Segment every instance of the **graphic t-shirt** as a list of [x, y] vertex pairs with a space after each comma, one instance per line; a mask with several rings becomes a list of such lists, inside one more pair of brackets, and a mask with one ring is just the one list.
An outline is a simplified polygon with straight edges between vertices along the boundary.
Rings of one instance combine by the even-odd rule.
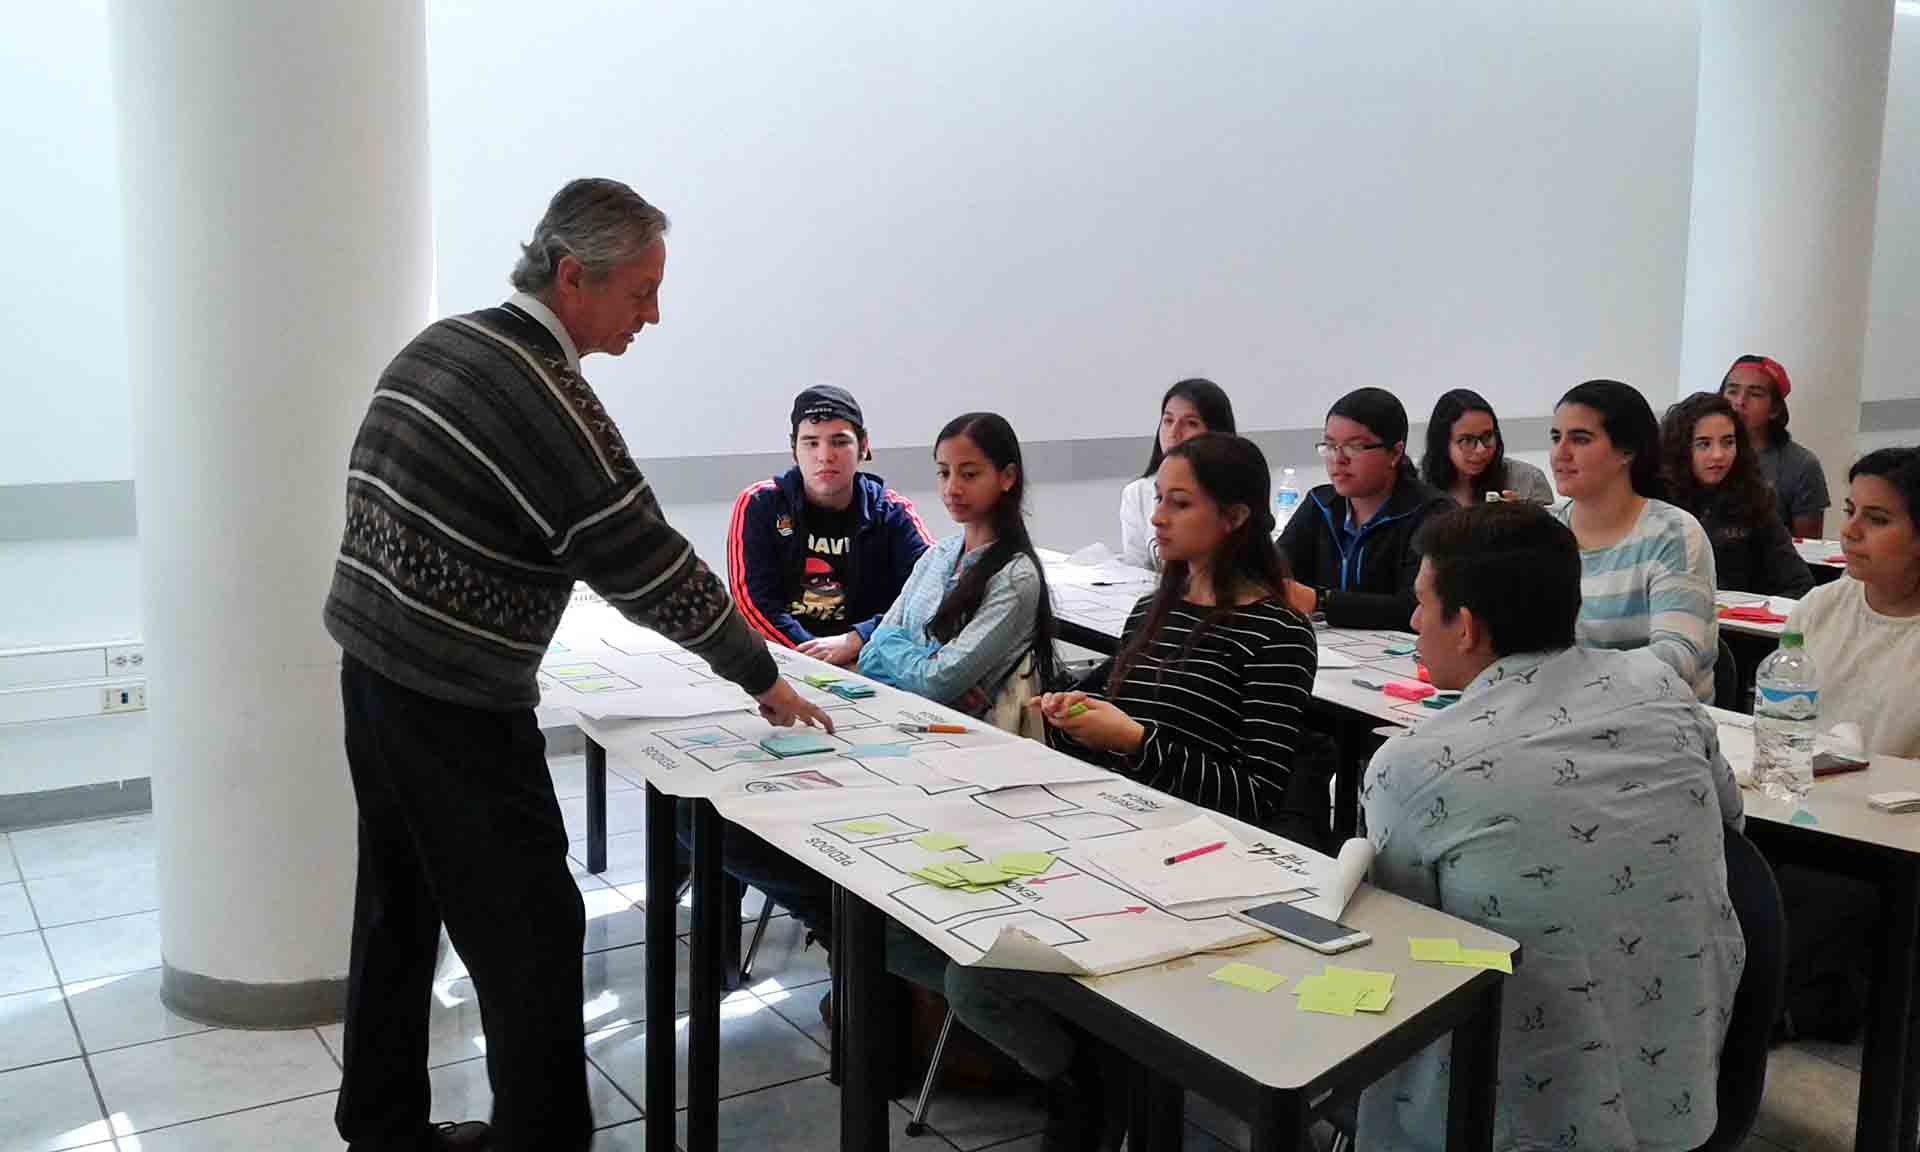
[[787, 610], [814, 636], [830, 636], [845, 633], [854, 623], [848, 616], [849, 559], [855, 516], [851, 507], [840, 510], [827, 509], [809, 504], [805, 509], [804, 521], [794, 529], [805, 534], [805, 558], [798, 585], [794, 591]]

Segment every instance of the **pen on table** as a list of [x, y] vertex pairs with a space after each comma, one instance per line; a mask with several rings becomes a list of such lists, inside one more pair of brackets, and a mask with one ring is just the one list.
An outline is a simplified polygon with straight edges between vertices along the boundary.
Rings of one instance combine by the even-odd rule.
[[1226, 841], [1215, 842], [1165, 858], [1164, 865], [1172, 865], [1214, 852], [1225, 847]]
[[897, 729], [903, 732], [913, 734], [964, 734], [969, 730], [961, 725], [945, 723], [919, 724], [909, 723], [896, 724]]

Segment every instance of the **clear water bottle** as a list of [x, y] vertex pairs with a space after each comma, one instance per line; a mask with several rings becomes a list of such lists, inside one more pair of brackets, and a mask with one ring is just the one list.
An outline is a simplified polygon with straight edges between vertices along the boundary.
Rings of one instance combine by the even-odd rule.
[[1755, 777], [1767, 796], [1775, 800], [1802, 801], [1813, 785], [1812, 763], [1818, 708], [1817, 670], [1800, 633], [1787, 631], [1781, 638], [1778, 649], [1761, 664], [1757, 674], [1754, 710], [1756, 747]]
[[1282, 479], [1275, 497], [1275, 509], [1276, 535], [1284, 529], [1297, 508], [1300, 498], [1300, 493], [1295, 468], [1284, 468]]

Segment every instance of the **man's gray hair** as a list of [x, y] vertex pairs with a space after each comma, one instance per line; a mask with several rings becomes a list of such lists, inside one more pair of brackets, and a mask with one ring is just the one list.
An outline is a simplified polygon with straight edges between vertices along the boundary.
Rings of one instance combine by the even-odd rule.
[[647, 249], [669, 229], [668, 217], [625, 184], [611, 179], [585, 178], [570, 181], [555, 194], [510, 275], [513, 288], [538, 297], [552, 286], [561, 257], [571, 255], [595, 276], [603, 276], [617, 265]]

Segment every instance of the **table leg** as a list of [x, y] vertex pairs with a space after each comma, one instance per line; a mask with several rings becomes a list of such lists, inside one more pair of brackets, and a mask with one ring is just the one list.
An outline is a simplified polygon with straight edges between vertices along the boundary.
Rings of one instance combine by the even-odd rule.
[[1177, 1152], [1184, 1146], [1184, 1091], [1180, 1085], [1142, 1063], [1129, 1061], [1130, 1084], [1128, 1093], [1127, 1134], [1126, 1146], [1130, 1152]]
[[1477, 1012], [1451, 1033], [1449, 1096], [1446, 1146], [1449, 1152], [1485, 1152], [1492, 1147], [1503, 983], [1498, 977], [1487, 979]]
[[1913, 857], [1904, 854], [1889, 860], [1882, 891], [1882, 922], [1885, 934], [1877, 950], [1862, 1058], [1856, 1121], [1855, 1150], [1911, 1150], [1915, 1144], [1917, 1091], [1912, 1081], [1920, 1066], [1911, 1050], [1915, 1037], [1912, 1016], [1915, 1009], [1916, 947], [1920, 933], [1920, 880]]
[[668, 1149], [676, 1147], [675, 1117], [676, 1099], [675, 1011], [676, 957], [676, 880], [672, 863], [676, 857], [674, 800], [648, 783], [645, 790], [647, 854], [645, 897], [646, 1024], [645, 1135], [648, 1146]]
[[606, 825], [607, 765], [605, 748], [590, 736], [585, 736], [587, 843], [587, 867], [590, 874], [599, 875], [606, 871], [607, 836]]
[[844, 955], [842, 930], [845, 924], [843, 890], [836, 884], [832, 893], [829, 938], [825, 943], [829, 951], [830, 987], [831, 1002], [836, 1006], [829, 1029], [830, 1064], [827, 1081], [837, 1086], [843, 1084], [845, 1047], [842, 1025], [843, 1017], [837, 1008], [844, 1000], [842, 970], [832, 957]]
[[1307, 1137], [1308, 1118], [1299, 1093], [1290, 1093], [1276, 1101], [1259, 1116], [1254, 1117], [1250, 1123], [1250, 1139], [1249, 1152], [1310, 1152], [1312, 1146]]
[[722, 820], [709, 800], [694, 800], [693, 843], [693, 925], [691, 937], [690, 1016], [688, 1031], [688, 1095], [687, 1152], [712, 1152], [717, 1147], [719, 1090], [720, 1012], [723, 979], [721, 938], [725, 928], [724, 874], [721, 865]]
[[741, 911], [745, 887], [734, 877], [723, 872], [723, 908], [722, 917], [725, 925], [719, 941], [722, 969], [722, 986], [724, 991], [731, 992], [741, 987]]
[[845, 1043], [841, 1092], [841, 1147], [844, 1152], [883, 1152], [888, 1146], [888, 1090], [893, 1078], [888, 1041], [890, 1034], [885, 1009], [886, 985], [884, 915], [850, 891], [841, 898], [841, 948], [835, 952], [835, 970], [841, 993], [835, 997], [835, 1017]]

